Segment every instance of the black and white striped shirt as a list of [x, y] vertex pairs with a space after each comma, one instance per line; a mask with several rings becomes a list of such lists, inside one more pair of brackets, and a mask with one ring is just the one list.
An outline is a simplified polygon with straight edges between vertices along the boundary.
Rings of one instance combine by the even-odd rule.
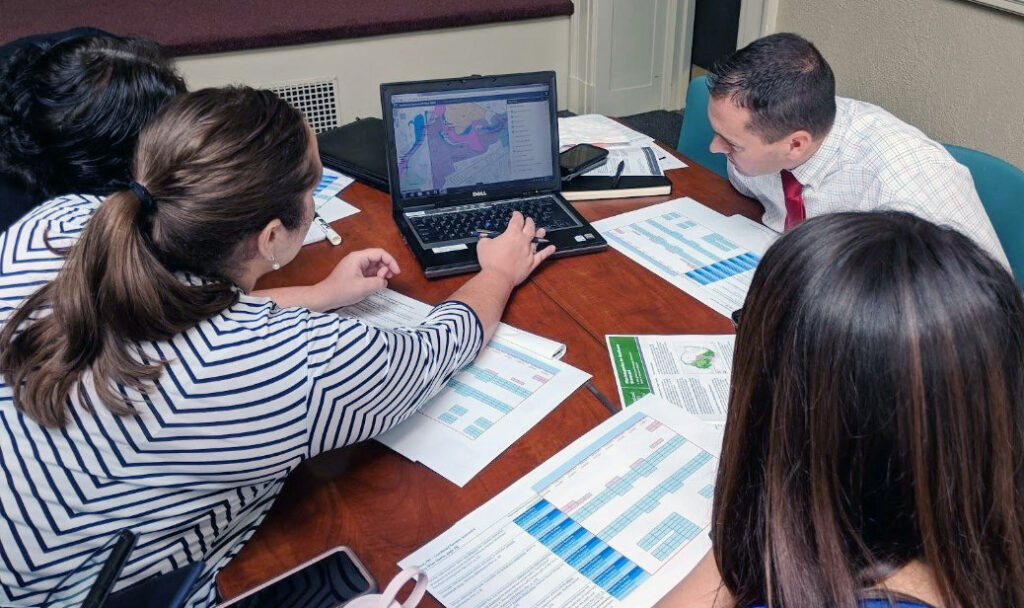
[[[70, 422], [62, 429], [46, 429], [14, 408], [11, 388], [0, 378], [0, 606], [39, 606], [60, 579], [121, 529], [128, 528], [140, 535], [117, 588], [201, 559], [209, 565], [188, 605], [207, 606], [214, 600], [214, 575], [254, 532], [291, 470], [311, 455], [375, 436], [402, 421], [444, 385], [454, 372], [474, 359], [482, 346], [483, 331], [473, 311], [460, 302], [444, 302], [418, 326], [387, 331], [353, 319], [296, 308], [278, 308], [271, 300], [241, 294], [238, 303], [170, 340], [139, 345], [147, 357], [169, 361], [150, 395], [127, 393], [138, 405], [138, 416], [114, 417], [99, 403], [88, 377], [83, 383], [88, 404], [81, 403], [74, 390], [69, 398]], [[72, 244], [100, 202], [97, 198], [72, 195], [51, 200], [30, 213], [0, 236], [0, 325], [26, 298], [56, 276], [64, 260], [46, 247], [43, 234], [48, 228], [51, 245], [62, 247]], [[78, 605], [98, 571], [98, 564], [75, 574], [54, 606]]]

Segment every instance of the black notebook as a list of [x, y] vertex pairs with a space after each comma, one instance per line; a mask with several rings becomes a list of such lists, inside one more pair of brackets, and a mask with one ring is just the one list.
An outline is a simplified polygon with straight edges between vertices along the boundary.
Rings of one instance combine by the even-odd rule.
[[668, 195], [672, 189], [671, 181], [663, 175], [643, 176], [631, 176], [625, 175], [620, 177], [617, 184], [615, 178], [611, 176], [580, 176], [563, 183], [561, 192], [564, 198], [570, 201], [655, 196]]
[[317, 136], [321, 160], [326, 165], [385, 192], [389, 192], [388, 173], [385, 146], [384, 126], [382, 120], [377, 118], [365, 118], [321, 133]]

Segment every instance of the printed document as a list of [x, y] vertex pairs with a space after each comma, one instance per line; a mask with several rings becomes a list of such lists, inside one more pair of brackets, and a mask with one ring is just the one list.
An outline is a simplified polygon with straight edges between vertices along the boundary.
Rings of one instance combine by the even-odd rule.
[[[353, 183], [354, 179], [324, 166], [321, 180], [314, 190], [313, 196], [316, 211], [326, 222], [330, 223], [359, 212], [358, 208], [342, 200], [336, 196], [340, 191]], [[325, 239], [326, 235], [315, 221], [310, 227], [304, 240], [303, 245], [314, 243]]]
[[618, 170], [619, 162], [623, 164], [622, 175], [631, 176], [663, 176], [663, 171], [658, 161], [658, 154], [652, 145], [643, 147], [627, 147], [611, 149], [604, 164], [583, 174], [587, 176], [603, 176], [614, 177]]
[[705, 422], [720, 427], [724, 427], [728, 402], [735, 336], [730, 335], [606, 335], [621, 404], [626, 407], [652, 392]]
[[608, 419], [454, 525], [450, 529], [400, 562], [401, 567], [419, 566], [429, 574], [428, 591], [448, 608], [510, 608], [514, 607], [575, 608], [650, 607], [681, 580], [710, 549], [710, 514], [722, 434], [659, 397], [651, 394]]
[[[492, 339], [473, 363], [454, 375], [440, 392], [403, 423], [379, 436], [377, 440], [413, 461], [420, 462], [461, 487], [589, 379], [590, 375], [557, 359], [564, 353], [564, 345], [506, 325], [501, 324]], [[354, 305], [339, 309], [340, 314], [355, 317], [381, 327], [413, 326], [422, 321], [433, 307], [385, 288]]]
[[756, 267], [765, 251], [777, 235], [746, 218], [726, 217], [689, 198], [681, 198], [611, 217], [592, 223], [612, 247], [725, 316], [742, 307]]

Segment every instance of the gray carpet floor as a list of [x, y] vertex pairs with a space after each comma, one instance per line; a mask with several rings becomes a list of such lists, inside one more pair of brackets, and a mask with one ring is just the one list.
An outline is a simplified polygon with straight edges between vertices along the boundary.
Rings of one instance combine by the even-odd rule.
[[678, 141], [682, 120], [682, 111], [675, 111], [658, 110], [618, 118], [619, 120], [631, 128], [666, 144], [671, 148], [674, 149]]

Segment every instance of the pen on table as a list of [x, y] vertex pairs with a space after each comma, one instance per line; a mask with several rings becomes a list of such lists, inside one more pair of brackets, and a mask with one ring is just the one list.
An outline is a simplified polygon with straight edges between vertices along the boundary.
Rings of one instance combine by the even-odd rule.
[[340, 235], [331, 227], [329, 223], [325, 221], [318, 213], [314, 213], [314, 221], [324, 233], [331, 244], [335, 246], [341, 245], [342, 239]]
[[623, 159], [618, 165], [612, 184], [611, 189], [617, 189], [625, 166], [625, 162]]
[[[479, 238], [496, 238], [502, 234], [499, 232], [482, 229], [475, 229], [472, 235]], [[547, 239], [538, 237], [533, 237], [531, 241], [540, 244], [551, 242]]]
[[613, 415], [619, 411], [610, 400], [605, 397], [601, 391], [594, 386], [591, 381], [585, 381], [585, 386], [605, 407]]

